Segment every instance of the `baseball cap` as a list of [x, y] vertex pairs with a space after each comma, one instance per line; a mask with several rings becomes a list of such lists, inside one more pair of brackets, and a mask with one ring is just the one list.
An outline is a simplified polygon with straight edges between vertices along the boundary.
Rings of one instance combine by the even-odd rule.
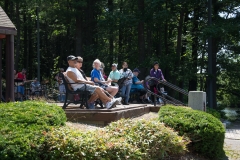
[[136, 67], [133, 71], [133, 72], [137, 72], [140, 73], [140, 70], [137, 68]]
[[77, 60], [78, 58], [72, 55], [70, 55], [67, 57], [67, 61], [73, 60]]

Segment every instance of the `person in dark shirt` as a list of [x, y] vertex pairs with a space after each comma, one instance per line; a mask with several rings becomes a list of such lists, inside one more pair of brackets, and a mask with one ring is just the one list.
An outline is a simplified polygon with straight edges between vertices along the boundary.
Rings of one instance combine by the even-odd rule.
[[[153, 77], [158, 79], [159, 80], [166, 81], [162, 72], [160, 68], [159, 70], [159, 64], [158, 62], [154, 62], [153, 67], [150, 71], [150, 77]], [[157, 86], [157, 84], [153, 83], [150, 87], [150, 89], [153, 93], [154, 92], [154, 88], [158, 87]], [[151, 95], [151, 101], [154, 102], [154, 95]]]

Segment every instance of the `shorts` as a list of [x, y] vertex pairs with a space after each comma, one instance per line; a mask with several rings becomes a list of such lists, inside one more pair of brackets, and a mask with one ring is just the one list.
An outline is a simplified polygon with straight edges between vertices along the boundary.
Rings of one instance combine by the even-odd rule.
[[24, 94], [24, 90], [26, 89], [22, 86], [17, 86], [17, 92], [22, 94], [23, 96]]
[[[86, 91], [89, 91], [91, 95], [92, 94], [95, 92], [96, 88], [97, 87], [92, 85], [86, 84]], [[84, 86], [78, 89], [79, 90], [84, 91], [85, 89], [85, 84]]]
[[95, 85], [96, 85], [102, 88], [102, 89], [107, 90], [105, 89], [109, 86], [108, 85], [100, 83], [95, 83]]

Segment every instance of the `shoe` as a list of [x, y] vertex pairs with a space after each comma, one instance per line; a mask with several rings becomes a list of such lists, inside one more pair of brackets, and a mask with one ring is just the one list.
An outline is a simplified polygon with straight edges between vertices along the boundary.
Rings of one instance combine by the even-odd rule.
[[123, 105], [129, 105], [129, 103], [124, 102]]
[[106, 103], [106, 105], [105, 105], [107, 109], [110, 109], [116, 106], [117, 101], [114, 99], [112, 99], [112, 101]]
[[95, 107], [94, 103], [88, 103], [88, 109], [95, 109]]
[[116, 102], [117, 100], [117, 105], [121, 105], [122, 97], [118, 97], [120, 98], [115, 98]]

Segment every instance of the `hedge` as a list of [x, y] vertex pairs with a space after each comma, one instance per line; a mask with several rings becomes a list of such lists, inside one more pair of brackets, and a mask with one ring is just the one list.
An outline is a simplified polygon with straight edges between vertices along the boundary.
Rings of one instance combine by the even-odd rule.
[[9, 160], [16, 159], [33, 159], [33, 157], [39, 157], [39, 149], [41, 145], [45, 140], [45, 134], [55, 126], [59, 126], [63, 125], [66, 121], [66, 117], [64, 111], [59, 107], [55, 105], [51, 104], [47, 104], [43, 102], [27, 101], [26, 102], [6, 103], [1, 103], [0, 106], [0, 160], [9, 159]]
[[195, 110], [190, 109], [192, 108], [186, 107], [179, 107], [167, 105], [162, 107], [159, 112], [159, 120], [164, 123], [168, 126], [178, 131], [179, 135], [181, 136], [185, 135], [189, 137], [192, 142], [189, 146], [191, 150], [195, 151], [209, 158], [221, 158], [224, 154], [223, 148], [225, 131], [223, 126], [220, 120], [209, 114], [201, 111]]
[[188, 139], [178, 135], [174, 130], [165, 126], [157, 120], [152, 120], [148, 121], [142, 120], [137, 121], [131, 120], [122, 120], [112, 123], [105, 128], [87, 132], [83, 132], [63, 126], [66, 120], [65, 112], [59, 107], [55, 105], [42, 102], [32, 102], [11, 103], [4, 103], [0, 104], [0, 160], [27, 160], [58, 159], [103, 160], [132, 159], [136, 160], [155, 159], [163, 159], [170, 156], [180, 156], [186, 152], [187, 150]]
[[185, 153], [188, 141], [186, 140], [171, 129], [166, 127], [161, 123], [157, 121], [147, 121], [141, 120], [137, 122], [132, 120], [120, 120], [112, 123], [104, 129], [83, 133], [66, 128], [61, 128], [52, 132], [49, 132], [46, 137], [46, 142], [43, 148], [45, 148], [44, 159], [69, 159], [92, 160], [90, 159], [98, 160], [102, 159], [106, 160], [129, 159], [139, 160], [154, 159], [163, 159], [171, 155], [181, 155]]

